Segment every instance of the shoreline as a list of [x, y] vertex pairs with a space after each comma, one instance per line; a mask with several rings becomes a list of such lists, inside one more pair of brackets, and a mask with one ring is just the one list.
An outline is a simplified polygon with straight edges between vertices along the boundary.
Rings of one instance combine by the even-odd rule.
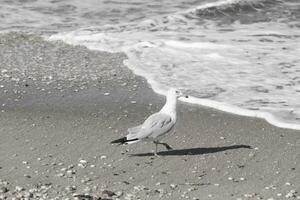
[[175, 134], [165, 138], [164, 142], [169, 144], [175, 149], [169, 152], [161, 148], [160, 157], [154, 157], [152, 152], [154, 145], [150, 143], [120, 146], [110, 145], [109, 142], [126, 134], [127, 128], [136, 126], [152, 113], [158, 111], [164, 103], [164, 97], [155, 94], [144, 79], [135, 75], [123, 65], [124, 55], [92, 51], [80, 46], [73, 46], [58, 42], [47, 42], [36, 36], [17, 33], [0, 34], [0, 64], [1, 68], [0, 89], [0, 133], [0, 195], [10, 198], [20, 196], [30, 196], [34, 199], [40, 195], [42, 199], [72, 199], [74, 194], [87, 194], [98, 197], [107, 197], [106, 189], [117, 194], [112, 199], [209, 199], [283, 199], [288, 195], [292, 199], [299, 198], [300, 186], [300, 140], [299, 131], [277, 128], [260, 119], [235, 115], [204, 107], [178, 102], [178, 120]]
[[[280, 118], [270, 112], [257, 109], [248, 109], [244, 108], [224, 102], [220, 102], [218, 101], [190, 96], [190, 99], [181, 99], [181, 101], [188, 103], [197, 105], [207, 107], [231, 114], [242, 116], [258, 118], [262, 119], [275, 126], [279, 128], [292, 129], [300, 132], [300, 124], [296, 124], [296, 120], [280, 120]], [[167, 92], [163, 85], [159, 84], [155, 79], [156, 77], [147, 73], [139, 68], [135, 67], [134, 61], [132, 65], [130, 58], [123, 61], [124, 65], [130, 69], [134, 74], [143, 78], [147, 80], [147, 82], [155, 92], [155, 93], [159, 95], [166, 96]], [[61, 35], [53, 35], [46, 39], [49, 41], [57, 41], [64, 42], [70, 45], [75, 45], [81, 44], [79, 38], [73, 38], [72, 35]], [[84, 45], [89, 49], [93, 51], [97, 51], [97, 48], [82, 41]], [[101, 49], [100, 47], [99, 51], [108, 51], [109, 53], [109, 49], [105, 48]], [[130, 52], [125, 51], [124, 54], [128, 53], [128, 57], [130, 57]], [[115, 51], [110, 51], [112, 53]]]

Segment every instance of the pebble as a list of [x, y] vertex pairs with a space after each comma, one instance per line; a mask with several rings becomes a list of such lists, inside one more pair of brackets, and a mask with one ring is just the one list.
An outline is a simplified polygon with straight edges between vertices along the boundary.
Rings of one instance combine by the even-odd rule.
[[34, 197], [32, 196], [34, 195], [30, 192], [26, 191], [25, 193], [24, 191], [24, 197], [29, 199], [30, 198]]
[[86, 179], [82, 179], [81, 182], [82, 183], [86, 183], [92, 181], [92, 179], [90, 178], [84, 178]]
[[22, 164], [27, 165], [29, 163], [26, 161], [22, 161]]
[[109, 197], [116, 196], [116, 193], [113, 192], [108, 190], [104, 190], [102, 193], [103, 195], [107, 195]]
[[295, 190], [291, 190], [284, 196], [287, 198], [292, 198], [296, 197], [296, 191]]
[[72, 163], [70, 166], [69, 164], [67, 168], [70, 169], [74, 168], [75, 167]]
[[24, 188], [20, 186], [16, 186], [15, 189], [17, 192], [24, 191], [25, 189]]
[[117, 197], [121, 197], [123, 194], [123, 192], [122, 191], [118, 191], [115, 193]]
[[87, 161], [85, 160], [80, 160], [78, 164], [78, 166], [82, 168], [86, 168], [87, 164]]
[[0, 193], [5, 193], [9, 191], [7, 187], [0, 187]]
[[87, 164], [87, 161], [82, 159], [78, 162], [80, 163], [85, 164]]
[[59, 173], [55, 176], [59, 177], [63, 177], [64, 175], [64, 173]]
[[177, 186], [176, 184], [170, 184], [170, 188], [174, 190]]
[[24, 177], [29, 178], [31, 178], [31, 176], [27, 174], [24, 174]]
[[62, 170], [63, 172], [67, 170], [67, 168], [61, 168], [61, 172]]
[[77, 174], [76, 173], [76, 171], [72, 169], [68, 170], [65, 172], [69, 175]]

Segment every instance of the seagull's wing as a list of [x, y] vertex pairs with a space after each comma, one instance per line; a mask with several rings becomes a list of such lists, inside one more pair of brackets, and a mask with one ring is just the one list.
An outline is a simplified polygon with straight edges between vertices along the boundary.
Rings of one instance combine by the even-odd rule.
[[175, 124], [175, 120], [172, 120], [172, 117], [169, 115], [162, 113], [156, 113], [148, 117], [142, 125], [139, 131], [136, 135], [136, 138], [140, 140], [141, 139], [154, 139], [167, 133], [172, 129]]
[[143, 125], [138, 125], [140, 126], [133, 127], [128, 129], [128, 133], [130, 133], [126, 136], [127, 140], [131, 140], [137, 138], [137, 134], [138, 134], [142, 126]]

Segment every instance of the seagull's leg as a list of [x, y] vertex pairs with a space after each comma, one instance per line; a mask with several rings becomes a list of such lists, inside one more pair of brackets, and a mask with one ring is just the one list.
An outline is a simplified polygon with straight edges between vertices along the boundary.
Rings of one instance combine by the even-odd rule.
[[158, 156], [157, 151], [158, 142], [157, 141], [153, 141], [155, 145], [155, 151], [154, 155], [157, 156]]
[[166, 143], [157, 143], [162, 145], [168, 150], [172, 150], [173, 148], [169, 145]]

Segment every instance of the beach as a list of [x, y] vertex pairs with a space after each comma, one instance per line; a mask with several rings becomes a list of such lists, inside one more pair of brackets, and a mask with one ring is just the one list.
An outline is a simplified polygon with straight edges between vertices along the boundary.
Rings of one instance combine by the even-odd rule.
[[144, 78], [135, 75], [122, 63], [126, 56], [121, 53], [111, 53], [89, 50], [85, 47], [68, 45], [61, 42], [48, 42], [38, 36], [13, 32], [0, 35], [0, 195], [0, 199], [71, 199], [78, 194], [85, 194], [98, 199], [217, 199], [300, 199], [300, 131], [278, 128], [260, 119], [238, 116], [208, 108], [179, 102], [177, 116], [176, 133], [164, 139], [174, 150], [167, 151], [161, 147], [158, 158], [153, 155], [154, 143], [142, 143], [130, 145], [111, 145], [110, 141], [125, 136], [128, 128], [135, 126], [143, 122], [150, 114], [158, 111], [164, 103], [164, 97], [154, 93]]

